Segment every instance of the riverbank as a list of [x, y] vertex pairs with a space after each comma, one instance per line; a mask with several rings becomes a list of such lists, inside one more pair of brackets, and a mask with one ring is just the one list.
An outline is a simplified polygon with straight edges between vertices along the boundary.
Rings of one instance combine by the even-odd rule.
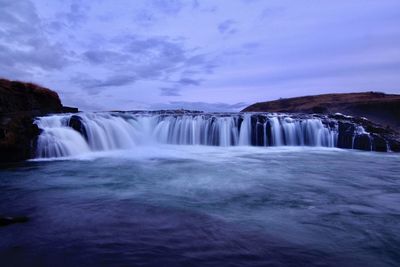
[[41, 131], [33, 122], [33, 119], [38, 116], [43, 116], [48, 114], [68, 112], [78, 112], [77, 108], [66, 107], [62, 105], [60, 98], [56, 92], [44, 87], [31, 83], [16, 81], [12, 81], [4, 79], [0, 79], [0, 163], [5, 162], [15, 162], [25, 160], [34, 157], [34, 149], [36, 140]]

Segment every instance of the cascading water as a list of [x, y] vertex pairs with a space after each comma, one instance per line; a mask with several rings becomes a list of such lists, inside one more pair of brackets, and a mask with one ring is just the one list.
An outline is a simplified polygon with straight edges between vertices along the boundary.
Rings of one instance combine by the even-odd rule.
[[64, 116], [50, 116], [38, 119], [36, 122], [43, 131], [38, 138], [37, 143], [37, 149], [36, 156], [40, 158], [59, 157], [71, 155], [75, 155], [88, 152], [90, 151], [89, 147], [87, 143], [81, 134], [68, 126], [68, 117]]
[[[222, 114], [188, 113], [167, 114], [151, 113], [111, 113], [87, 113], [55, 115], [37, 118], [35, 123], [43, 130], [37, 141], [37, 158], [43, 158], [73, 156], [94, 151], [104, 151], [120, 149], [130, 149], [140, 145], [159, 144], [194, 145], [233, 146], [311, 146], [338, 147], [338, 122], [332, 119], [310, 116], [301, 117], [284, 114]], [[353, 136], [359, 133], [363, 135], [367, 134], [358, 127]], [[354, 140], [351, 148], [354, 148]]]

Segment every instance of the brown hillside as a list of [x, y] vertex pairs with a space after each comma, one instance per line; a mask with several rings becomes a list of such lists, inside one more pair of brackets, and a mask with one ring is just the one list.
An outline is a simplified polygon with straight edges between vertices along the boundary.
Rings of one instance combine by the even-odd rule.
[[16, 81], [11, 81], [4, 79], [0, 79], [0, 114], [4, 113], [27, 112], [40, 114], [50, 112], [59, 112], [62, 110], [62, 106], [58, 93], [31, 83], [27, 83]]
[[390, 127], [399, 131], [400, 129], [400, 95], [388, 94], [377, 92], [365, 92], [361, 93], [335, 94], [330, 94], [300, 97], [284, 99], [273, 101], [256, 103], [245, 108], [242, 112], [274, 112], [297, 113], [316, 113], [327, 114], [342, 113], [348, 115], [360, 117], [365, 117], [384, 126]]

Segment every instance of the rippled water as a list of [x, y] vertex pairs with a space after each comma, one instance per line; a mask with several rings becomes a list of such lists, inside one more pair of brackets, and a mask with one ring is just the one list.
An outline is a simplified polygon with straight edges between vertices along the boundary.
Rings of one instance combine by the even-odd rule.
[[396, 154], [364, 152], [337, 149], [233, 147], [166, 146], [156, 147], [138, 147], [131, 151], [118, 151], [110, 153], [93, 153], [74, 158], [51, 161], [36, 161], [15, 165], [3, 166], [0, 170], [0, 215], [25, 215], [31, 218], [29, 222], [0, 228], [0, 257], [2, 266], [272, 266], [400, 266], [400, 156]]

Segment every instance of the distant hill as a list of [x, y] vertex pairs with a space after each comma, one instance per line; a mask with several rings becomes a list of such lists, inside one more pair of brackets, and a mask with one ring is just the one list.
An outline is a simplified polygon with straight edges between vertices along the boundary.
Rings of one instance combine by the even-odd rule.
[[361, 117], [365, 117], [372, 121], [400, 132], [400, 95], [390, 94], [386, 94], [379, 92], [363, 92], [361, 93], [329, 94], [291, 98], [275, 100], [276, 101], [261, 102], [251, 105], [242, 110], [242, 112], [273, 112], [296, 113], [311, 113], [328, 114], [341, 113], [347, 115]]

